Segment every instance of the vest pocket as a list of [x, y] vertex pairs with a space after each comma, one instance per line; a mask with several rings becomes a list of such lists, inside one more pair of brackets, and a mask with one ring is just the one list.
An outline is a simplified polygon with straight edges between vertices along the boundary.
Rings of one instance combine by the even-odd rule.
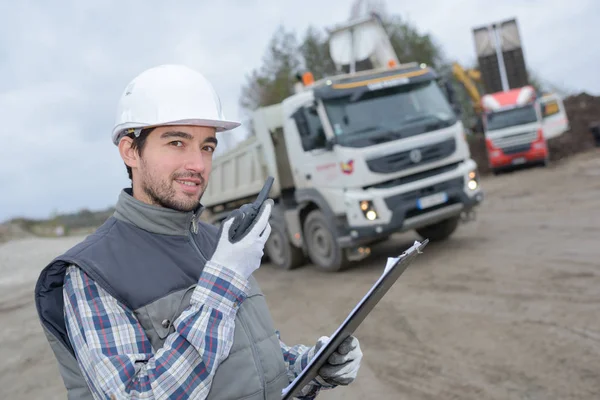
[[253, 276], [249, 276], [249, 283], [250, 283], [247, 297], [262, 296], [264, 296], [257, 281], [256, 280]]
[[189, 305], [192, 292], [196, 284], [188, 288], [177, 291], [155, 301], [145, 307], [147, 315], [158, 338], [163, 342], [169, 334], [175, 332], [174, 322]]

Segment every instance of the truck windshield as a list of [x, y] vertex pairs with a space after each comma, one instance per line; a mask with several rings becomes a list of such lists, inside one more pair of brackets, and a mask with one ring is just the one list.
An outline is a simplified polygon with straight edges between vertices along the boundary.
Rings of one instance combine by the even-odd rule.
[[324, 100], [325, 107], [338, 143], [353, 146], [363, 146], [420, 134], [453, 125], [456, 121], [456, 116], [441, 90], [435, 81], [410, 84], [370, 91], [364, 90], [345, 97]]
[[536, 122], [538, 119], [534, 105], [528, 105], [526, 106], [503, 111], [495, 112], [487, 114], [486, 118], [487, 120], [487, 130], [495, 130], [502, 129], [514, 126]]

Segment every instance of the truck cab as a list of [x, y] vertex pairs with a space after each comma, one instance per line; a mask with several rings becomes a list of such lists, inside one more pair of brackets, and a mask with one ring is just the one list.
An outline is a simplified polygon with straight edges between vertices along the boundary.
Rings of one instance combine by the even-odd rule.
[[537, 100], [534, 88], [530, 86], [484, 95], [481, 101], [484, 112], [483, 119], [489, 165], [493, 172], [497, 172], [503, 169], [519, 165], [537, 163], [548, 164], [549, 153], [543, 125], [542, 113], [540, 104]]

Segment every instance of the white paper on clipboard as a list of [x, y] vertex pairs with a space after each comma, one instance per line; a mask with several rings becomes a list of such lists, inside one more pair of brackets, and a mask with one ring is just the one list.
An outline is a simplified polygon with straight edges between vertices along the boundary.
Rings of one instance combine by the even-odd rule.
[[358, 303], [350, 313], [345, 320], [330, 337], [327, 343], [323, 345], [311, 360], [306, 367], [290, 385], [282, 390], [282, 400], [292, 399], [302, 388], [316, 377], [320, 368], [343, 341], [354, 332], [385, 294], [414, 259], [428, 243], [427, 239], [422, 242], [415, 241], [414, 244], [397, 258], [388, 258], [384, 271], [368, 292]]

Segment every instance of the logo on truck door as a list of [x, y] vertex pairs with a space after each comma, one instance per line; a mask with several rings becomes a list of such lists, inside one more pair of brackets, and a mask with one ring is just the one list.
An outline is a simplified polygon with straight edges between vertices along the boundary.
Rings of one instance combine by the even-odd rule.
[[342, 162], [340, 163], [341, 169], [344, 174], [348, 174], [348, 175], [353, 173], [353, 166], [354, 160], [350, 160], [347, 162]]

